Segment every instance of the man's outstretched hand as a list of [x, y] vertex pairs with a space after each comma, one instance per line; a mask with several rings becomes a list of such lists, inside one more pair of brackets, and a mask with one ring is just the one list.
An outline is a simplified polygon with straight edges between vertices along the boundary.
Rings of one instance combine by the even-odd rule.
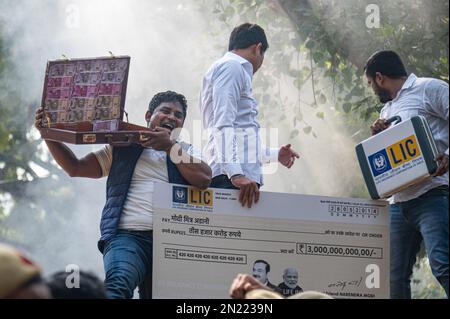
[[291, 144], [288, 144], [281, 147], [278, 156], [278, 161], [283, 165], [288, 168], [291, 168], [295, 161], [295, 159], [300, 157], [298, 153], [294, 151], [291, 147]]

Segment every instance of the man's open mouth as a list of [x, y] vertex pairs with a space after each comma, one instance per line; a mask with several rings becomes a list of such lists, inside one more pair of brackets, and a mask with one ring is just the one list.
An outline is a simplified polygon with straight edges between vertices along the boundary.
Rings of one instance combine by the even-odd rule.
[[170, 130], [171, 132], [175, 127], [175, 125], [171, 123], [163, 123], [159, 125], [161, 126], [159, 127], [162, 127]]

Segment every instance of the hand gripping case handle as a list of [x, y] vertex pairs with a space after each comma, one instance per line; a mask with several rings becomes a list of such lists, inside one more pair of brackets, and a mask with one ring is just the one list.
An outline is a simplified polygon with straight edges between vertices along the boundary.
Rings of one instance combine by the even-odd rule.
[[394, 124], [397, 124], [401, 122], [402, 120], [400, 116], [394, 116], [386, 120], [386, 124], [390, 124], [394, 122], [396, 123]]
[[[385, 124], [388, 125], [394, 122], [396, 123], [394, 124], [397, 124], [401, 122], [402, 120], [400, 116], [394, 116], [390, 118], [385, 121]], [[377, 134], [381, 132], [381, 130], [377, 130], [376, 132], [375, 130], [375, 134]]]

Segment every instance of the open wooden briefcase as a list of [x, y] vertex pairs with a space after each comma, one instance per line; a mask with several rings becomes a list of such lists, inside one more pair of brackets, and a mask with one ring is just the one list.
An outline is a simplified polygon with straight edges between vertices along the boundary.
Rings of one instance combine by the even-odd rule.
[[100, 144], [127, 145], [145, 140], [142, 132], [150, 129], [123, 121], [127, 85], [130, 62], [130, 57], [126, 56], [108, 57], [49, 61], [47, 65], [41, 105], [45, 108], [42, 122], [41, 137], [45, 139], [77, 144]]

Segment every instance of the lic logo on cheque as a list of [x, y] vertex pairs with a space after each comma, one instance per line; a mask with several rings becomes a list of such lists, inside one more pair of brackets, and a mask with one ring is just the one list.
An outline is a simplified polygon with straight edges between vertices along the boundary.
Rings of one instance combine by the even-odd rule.
[[189, 187], [177, 186], [173, 186], [173, 202], [176, 203], [193, 205], [202, 206], [207, 206], [212, 207], [213, 203], [213, 190], [202, 190], [194, 188]]
[[415, 135], [412, 135], [379, 151], [369, 156], [368, 158], [371, 168], [374, 177], [375, 177], [383, 173], [408, 162], [416, 158], [421, 155], [420, 149], [417, 142]]

